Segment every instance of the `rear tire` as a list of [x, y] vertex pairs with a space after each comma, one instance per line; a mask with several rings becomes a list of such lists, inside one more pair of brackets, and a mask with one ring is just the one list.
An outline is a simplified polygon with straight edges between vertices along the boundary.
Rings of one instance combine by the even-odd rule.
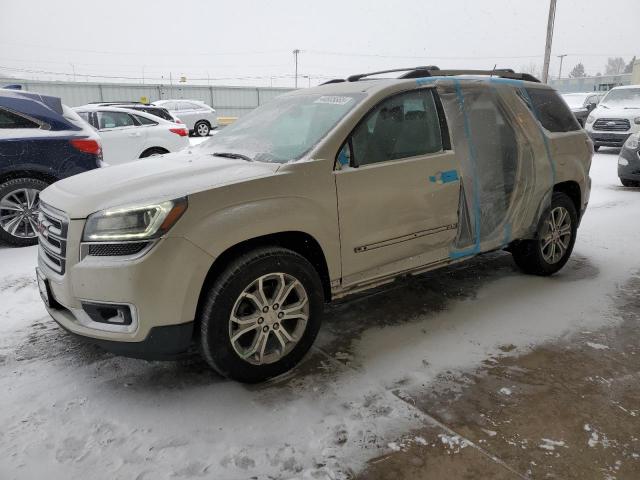
[[572, 200], [564, 193], [557, 192], [553, 194], [551, 204], [542, 215], [538, 225], [535, 239], [519, 241], [511, 250], [515, 263], [524, 273], [545, 276], [552, 275], [561, 269], [567, 262], [572, 252], [576, 238], [578, 219], [575, 206]]
[[195, 124], [194, 129], [194, 135], [200, 137], [205, 137], [209, 135], [211, 128], [209, 124], [205, 121], [200, 121]]
[[48, 183], [42, 180], [33, 178], [16, 178], [0, 184], [0, 240], [15, 246], [29, 246], [38, 244], [35, 227], [37, 222], [37, 213], [39, 202], [39, 193], [47, 187]]
[[294, 367], [305, 355], [315, 340], [320, 327], [324, 300], [322, 284], [319, 275], [309, 261], [295, 252], [279, 247], [263, 247], [244, 254], [233, 261], [204, 293], [204, 300], [199, 314], [201, 351], [208, 364], [222, 375], [241, 382], [256, 383], [284, 373]]
[[600, 148], [600, 146], [594, 145], [594, 147], [593, 147], [595, 152], [599, 152], [598, 151]]
[[153, 156], [162, 155], [170, 152], [167, 151], [167, 150], [160, 147], [153, 147], [146, 150], [141, 154], [139, 158], [145, 158]]

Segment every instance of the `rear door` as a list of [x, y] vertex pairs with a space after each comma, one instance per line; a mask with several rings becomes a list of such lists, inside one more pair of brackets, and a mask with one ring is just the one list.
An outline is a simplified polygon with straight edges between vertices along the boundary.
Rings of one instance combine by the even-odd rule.
[[99, 134], [102, 140], [103, 156], [105, 162], [111, 165], [125, 163], [137, 159], [144, 149], [146, 138], [146, 134], [144, 130], [134, 118], [134, 116], [125, 112], [103, 111], [98, 111], [96, 114]]
[[434, 89], [424, 88], [393, 95], [374, 107], [362, 120], [348, 138], [338, 156], [335, 177], [337, 190], [344, 286], [356, 284], [425, 265], [434, 264], [446, 259], [456, 234], [460, 188], [455, 157], [450, 148], [448, 134]]

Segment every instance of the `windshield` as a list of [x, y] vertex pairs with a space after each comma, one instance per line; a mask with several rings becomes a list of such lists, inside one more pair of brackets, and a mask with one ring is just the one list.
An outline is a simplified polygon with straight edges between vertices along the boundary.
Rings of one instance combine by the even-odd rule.
[[299, 159], [315, 145], [365, 96], [361, 93], [354, 94], [332, 95], [311, 94], [305, 95], [282, 96], [258, 108], [224, 129], [195, 148], [212, 154], [216, 153], [233, 154], [257, 161], [283, 163]]
[[564, 94], [562, 96], [568, 105], [572, 108], [578, 108], [583, 107], [585, 99], [592, 94]]
[[604, 97], [601, 103], [601, 105], [634, 108], [640, 108], [640, 88], [624, 88], [620, 89], [613, 89]]

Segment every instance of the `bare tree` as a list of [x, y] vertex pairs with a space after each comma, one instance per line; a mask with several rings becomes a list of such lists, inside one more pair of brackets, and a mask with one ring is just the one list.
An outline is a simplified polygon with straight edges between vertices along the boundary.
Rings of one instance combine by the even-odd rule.
[[607, 64], [605, 68], [605, 74], [610, 75], [616, 75], [622, 73], [626, 67], [626, 63], [622, 57], [608, 57]]
[[579, 64], [575, 65], [569, 74], [570, 79], [571, 78], [579, 78], [584, 77], [586, 76], [584, 66], [582, 63], [577, 63]]
[[632, 73], [633, 69], [633, 66], [636, 60], [636, 56], [634, 55], [632, 59], [630, 61], [626, 66], [623, 73]]
[[537, 78], [540, 78], [541, 72], [541, 67], [537, 64], [535, 62], [531, 62], [527, 65], [522, 65], [519, 70], [523, 73], [527, 73], [532, 75]]

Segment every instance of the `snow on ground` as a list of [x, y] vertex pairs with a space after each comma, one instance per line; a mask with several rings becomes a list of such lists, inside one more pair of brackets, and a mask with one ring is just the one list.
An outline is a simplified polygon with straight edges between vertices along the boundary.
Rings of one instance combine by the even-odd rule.
[[[427, 384], [443, 373], [474, 369], [493, 356], [519, 353], [535, 345], [586, 329], [595, 329], [617, 322], [612, 305], [616, 291], [640, 266], [638, 217], [640, 213], [640, 190], [620, 188], [616, 174], [617, 153], [605, 150], [595, 156], [592, 169], [593, 187], [591, 203], [581, 227], [572, 260], [559, 275], [546, 279], [518, 274], [502, 254], [495, 254], [379, 291], [330, 308], [317, 345], [299, 368], [285, 377], [260, 386], [245, 386], [219, 378], [196, 357], [182, 362], [149, 362], [112, 356], [67, 335], [46, 314], [39, 300], [34, 275], [36, 248], [0, 249], [0, 462], [0, 478], [128, 479], [203, 478], [227, 479], [302, 478], [339, 479], [360, 468], [367, 459], [396, 447], [400, 438], [425, 420], [419, 412], [390, 392], [399, 387]], [[549, 438], [540, 448], [561, 446]]]

